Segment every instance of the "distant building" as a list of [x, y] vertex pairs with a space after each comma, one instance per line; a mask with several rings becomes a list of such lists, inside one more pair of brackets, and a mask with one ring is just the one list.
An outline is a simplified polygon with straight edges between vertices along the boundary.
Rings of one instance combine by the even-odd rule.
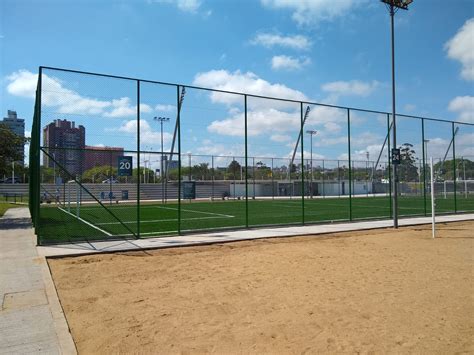
[[[25, 136], [25, 126], [24, 119], [18, 118], [16, 111], [8, 110], [7, 113], [7, 117], [3, 118], [2, 123], [8, 127], [14, 133], [22, 138], [26, 137]], [[22, 166], [24, 165], [24, 144], [23, 144], [17, 148], [21, 156], [20, 160], [16, 162]]]
[[124, 148], [120, 147], [111, 147], [89, 146], [85, 146], [84, 157], [84, 171], [90, 169], [94, 167], [103, 166], [108, 166], [117, 167], [118, 161], [118, 157], [122, 157], [124, 154]]
[[85, 127], [80, 124], [77, 128], [74, 122], [58, 119], [43, 128], [43, 144], [50, 156], [43, 154], [43, 164], [48, 167], [57, 169], [64, 168], [69, 174], [74, 175], [82, 174], [84, 170]]

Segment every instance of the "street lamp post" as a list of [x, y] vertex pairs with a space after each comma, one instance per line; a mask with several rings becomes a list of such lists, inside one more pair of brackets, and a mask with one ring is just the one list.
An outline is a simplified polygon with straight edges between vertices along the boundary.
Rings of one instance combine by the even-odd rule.
[[154, 120], [160, 122], [161, 140], [161, 150], [160, 169], [160, 175], [162, 187], [162, 203], [164, 203], [164, 181], [163, 176], [164, 178], [163, 171], [163, 156], [164, 158], [163, 151], [163, 122], [167, 122], [171, 119], [168, 117], [154, 117]]
[[[408, 10], [408, 5], [414, 1], [412, 0], [380, 0], [388, 6], [391, 19], [391, 53], [392, 75], [392, 113], [393, 145], [395, 149], [397, 148], [396, 135], [396, 112], [395, 79], [395, 48], [394, 25], [394, 16], [396, 12], [400, 9]], [[393, 222], [394, 228], [398, 228], [398, 193], [397, 164], [393, 164], [393, 175], [392, 179], [393, 193]]]
[[313, 135], [316, 135], [318, 131], [314, 130], [307, 130], [306, 133], [310, 135], [310, 162], [311, 176], [310, 191], [310, 195], [312, 199], [313, 197], [313, 139]]

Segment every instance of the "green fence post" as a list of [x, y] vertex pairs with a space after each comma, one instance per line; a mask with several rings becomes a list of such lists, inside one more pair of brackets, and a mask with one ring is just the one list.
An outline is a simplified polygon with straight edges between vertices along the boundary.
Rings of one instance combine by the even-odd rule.
[[137, 239], [141, 238], [140, 237], [140, 220], [141, 222], [140, 209], [140, 172], [140, 80], [137, 80], [137, 160], [138, 164], [137, 175]]
[[427, 204], [426, 185], [426, 166], [425, 153], [426, 155], [425, 148], [425, 139], [424, 124], [424, 120], [422, 117], [421, 121], [422, 125], [422, 155], [423, 155], [422, 159], [423, 163], [423, 189], [424, 209], [424, 214], [426, 217], [427, 213]]
[[244, 121], [245, 149], [245, 202], [246, 220], [245, 218], [246, 224], [246, 228], [250, 227], [249, 226], [249, 222], [248, 189], [248, 135], [248, 127], [247, 106], [247, 95], [244, 95]]
[[457, 212], [457, 199], [456, 179], [456, 165], [455, 146], [455, 136], [456, 134], [455, 129], [455, 125], [453, 121], [452, 123], [452, 132], [453, 152], [453, 160], [452, 164], [453, 170], [453, 183], [454, 187], [453, 191], [454, 195], [454, 208], [456, 214]]
[[177, 85], [177, 121], [178, 145], [178, 235], [181, 235], [181, 145], [180, 124], [180, 113], [181, 109], [180, 98], [180, 85]]
[[212, 178], [211, 193], [211, 201], [214, 201], [215, 181], [214, 161], [214, 157], [212, 154], [211, 159], [211, 169], [212, 173], [211, 180]]
[[337, 174], [338, 182], [338, 198], [342, 197], [341, 196], [341, 189], [340, 172], [340, 163], [338, 159], [337, 161], [337, 166], [338, 176]]
[[351, 221], [353, 220], [352, 211], [352, 173], [351, 152], [351, 143], [350, 134], [351, 136], [350, 129], [350, 109], [347, 109], [347, 118], [348, 138], [348, 159], [349, 187], [349, 220]]
[[275, 196], [274, 183], [274, 158], [271, 158], [271, 172], [272, 188], [272, 199], [273, 201]]
[[391, 153], [390, 140], [390, 115], [391, 114], [387, 113], [387, 146], [388, 152], [387, 156], [388, 160], [388, 172], [389, 192], [389, 202], [390, 204], [389, 209], [389, 213], [391, 219], [393, 217], [392, 202], [392, 181], [391, 164], [390, 151]]
[[37, 244], [40, 244], [40, 234], [39, 236], [40, 228], [40, 193], [40, 161], [41, 157], [40, 150], [41, 141], [40, 143], [41, 135], [41, 122], [42, 100], [42, 81], [43, 67], [39, 67], [38, 92], [38, 113], [36, 125], [36, 130], [35, 134], [36, 138], [36, 150], [35, 152], [37, 173], [36, 178], [36, 211], [35, 215], [36, 221], [35, 232], [37, 236]]
[[304, 226], [305, 222], [305, 187], [304, 170], [305, 172], [304, 165], [304, 142], [303, 144], [304, 138], [303, 134], [304, 130], [304, 119], [303, 106], [303, 102], [300, 102], [300, 122], [301, 128], [300, 126], [301, 144], [301, 180], [302, 188], [301, 186], [302, 208], [302, 223]]

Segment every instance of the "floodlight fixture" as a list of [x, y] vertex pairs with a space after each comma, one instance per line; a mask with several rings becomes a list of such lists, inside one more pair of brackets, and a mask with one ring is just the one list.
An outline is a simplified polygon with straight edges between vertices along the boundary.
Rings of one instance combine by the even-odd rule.
[[388, 5], [395, 7], [399, 9], [408, 10], [408, 6], [414, 1], [412, 0], [381, 0], [382, 2], [387, 4]]

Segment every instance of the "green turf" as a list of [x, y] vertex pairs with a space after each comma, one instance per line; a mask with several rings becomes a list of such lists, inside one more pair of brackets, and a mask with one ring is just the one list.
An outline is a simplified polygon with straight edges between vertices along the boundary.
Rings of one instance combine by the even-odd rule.
[[21, 205], [9, 203], [0, 202], [0, 217], [2, 217], [8, 209], [12, 208], [23, 207], [25, 206]]
[[[84, 203], [80, 208], [78, 219], [76, 206], [71, 206], [69, 213], [67, 206], [41, 205], [40, 222], [37, 230], [41, 243], [81, 240], [103, 239], [120, 236], [128, 236], [132, 237], [138, 233], [138, 213], [140, 213], [140, 237], [147, 237], [165, 235], [176, 235], [178, 231], [178, 203], [144, 203], [140, 207], [140, 212], [134, 204], [115, 204], [103, 206]], [[339, 221], [380, 218], [391, 218], [391, 202], [389, 197], [358, 197], [352, 198], [326, 198], [304, 199], [304, 223], [318, 223], [330, 221]], [[246, 201], [231, 201], [181, 202], [181, 232], [230, 228], [246, 228]], [[303, 223], [303, 207], [301, 199], [248, 200], [248, 227], [268, 225], [295, 225]], [[425, 215], [425, 205], [423, 197], [403, 197], [399, 198], [399, 216]], [[454, 213], [454, 197], [446, 199], [441, 198], [437, 200], [437, 213]], [[457, 197], [457, 211], [474, 211], [474, 198]], [[431, 213], [429, 198], [426, 202], [427, 214]]]

